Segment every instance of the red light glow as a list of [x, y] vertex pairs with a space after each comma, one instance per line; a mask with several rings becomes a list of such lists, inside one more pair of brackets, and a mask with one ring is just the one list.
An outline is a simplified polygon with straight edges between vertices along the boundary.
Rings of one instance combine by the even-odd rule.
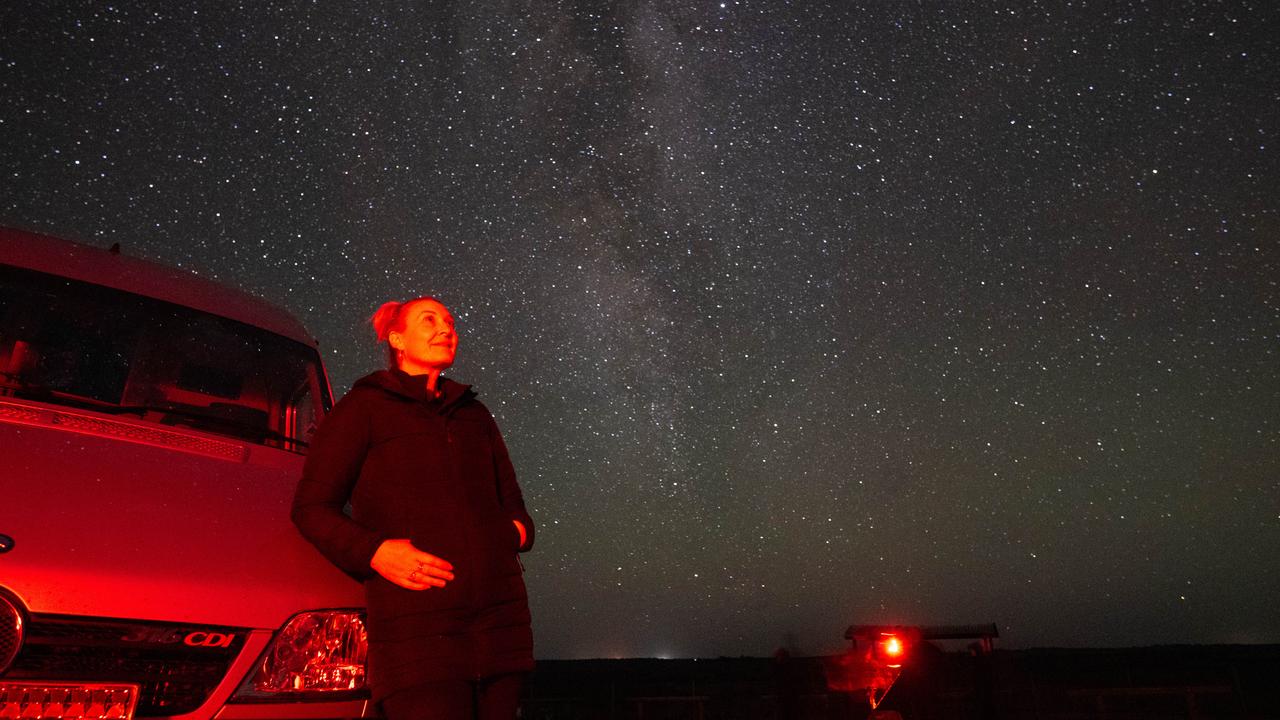
[[887, 635], [882, 641], [882, 649], [885, 655], [891, 657], [900, 657], [904, 651], [904, 647], [902, 642], [896, 635]]

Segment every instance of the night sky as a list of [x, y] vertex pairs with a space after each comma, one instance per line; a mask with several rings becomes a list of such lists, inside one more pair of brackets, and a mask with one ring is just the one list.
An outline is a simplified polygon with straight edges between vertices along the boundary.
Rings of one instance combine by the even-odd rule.
[[434, 293], [457, 314], [462, 343], [452, 377], [473, 384], [501, 423], [541, 534], [526, 562], [539, 657], [766, 655], [785, 644], [801, 654], [834, 650], [851, 622], [998, 623], [1004, 647], [1280, 641], [1280, 211], [1280, 12], [1272, 2], [782, 2], [421, 2], [11, 3], [0, 4], [0, 223], [66, 237], [197, 271], [290, 308], [318, 337], [337, 394], [384, 359], [365, 320], [382, 301]]

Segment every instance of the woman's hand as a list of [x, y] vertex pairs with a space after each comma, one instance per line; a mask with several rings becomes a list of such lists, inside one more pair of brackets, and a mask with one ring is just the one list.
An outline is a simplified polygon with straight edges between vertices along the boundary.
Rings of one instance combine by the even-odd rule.
[[410, 590], [423, 590], [435, 587], [444, 587], [447, 582], [454, 579], [453, 566], [448, 561], [415, 548], [408, 539], [385, 540], [378, 548], [370, 561], [370, 566], [390, 582]]

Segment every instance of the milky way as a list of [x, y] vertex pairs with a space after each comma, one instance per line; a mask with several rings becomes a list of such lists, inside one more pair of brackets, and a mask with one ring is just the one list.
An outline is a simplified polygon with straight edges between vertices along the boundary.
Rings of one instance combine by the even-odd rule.
[[463, 343], [453, 377], [473, 384], [500, 420], [540, 532], [526, 563], [540, 657], [762, 655], [785, 643], [804, 653], [834, 649], [851, 622], [997, 622], [1006, 646], [1280, 641], [1280, 488], [1277, 271], [1280, 97], [1277, 12], [1266, 2], [973, 4], [801, 2], [320, 3], [279, 9], [266, 3], [7, 3], [0, 11], [1, 221], [196, 270], [290, 308], [318, 336], [337, 394], [382, 361], [365, 319], [384, 300], [434, 293], [458, 315]]

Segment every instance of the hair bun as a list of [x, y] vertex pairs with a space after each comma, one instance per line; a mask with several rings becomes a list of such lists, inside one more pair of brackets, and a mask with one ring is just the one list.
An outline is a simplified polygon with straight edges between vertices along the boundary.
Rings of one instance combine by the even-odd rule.
[[375, 312], [370, 319], [378, 339], [381, 343], [387, 341], [397, 315], [403, 303], [396, 301], [389, 301], [380, 306]]

